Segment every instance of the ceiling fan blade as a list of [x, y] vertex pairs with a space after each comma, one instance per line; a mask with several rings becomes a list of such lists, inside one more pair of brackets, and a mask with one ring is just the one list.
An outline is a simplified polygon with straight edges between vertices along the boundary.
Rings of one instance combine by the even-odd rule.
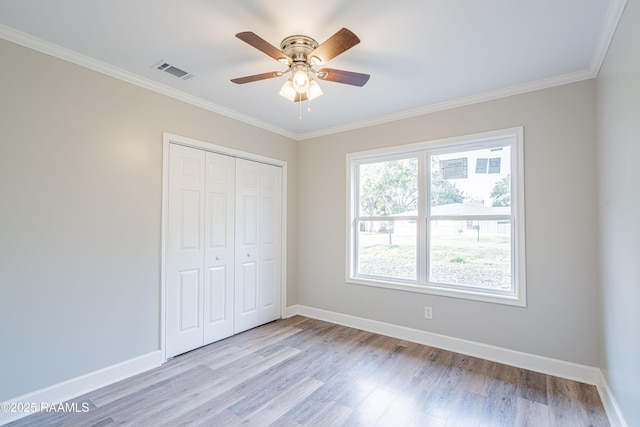
[[281, 76], [283, 74], [280, 72], [266, 72], [268, 73], [263, 73], [239, 78], [231, 79], [231, 81], [237, 84], [243, 84], [261, 80], [268, 79]]
[[323, 64], [361, 42], [360, 39], [352, 32], [346, 28], [342, 28], [309, 54], [309, 57], [317, 57], [321, 62]]
[[252, 32], [243, 32], [236, 34], [236, 37], [273, 58], [274, 59], [283, 62], [288, 63], [290, 60], [290, 58], [278, 49], [254, 33]]
[[[370, 77], [370, 75], [347, 71], [339, 70], [335, 69], [323, 68], [318, 71], [318, 77], [322, 80], [336, 82], [351, 85], [362, 87], [366, 84]], [[320, 77], [325, 73], [327, 73], [325, 77]]]

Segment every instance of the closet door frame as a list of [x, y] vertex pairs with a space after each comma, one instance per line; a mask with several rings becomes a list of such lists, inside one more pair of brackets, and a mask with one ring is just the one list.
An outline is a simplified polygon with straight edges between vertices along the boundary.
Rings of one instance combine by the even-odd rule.
[[164, 132], [163, 137], [162, 199], [162, 223], [161, 246], [161, 282], [160, 305], [160, 349], [164, 361], [167, 361], [166, 342], [166, 274], [167, 251], [169, 196], [169, 151], [170, 143], [198, 149], [237, 158], [268, 164], [282, 168], [282, 196], [281, 211], [282, 251], [281, 256], [282, 260], [281, 267], [281, 317], [286, 318], [286, 253], [287, 231], [286, 227], [287, 187], [287, 162], [202, 141], [186, 137]]

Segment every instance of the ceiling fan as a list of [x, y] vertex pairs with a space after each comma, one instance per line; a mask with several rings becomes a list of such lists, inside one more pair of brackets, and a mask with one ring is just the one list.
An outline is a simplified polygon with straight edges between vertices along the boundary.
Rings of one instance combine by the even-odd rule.
[[322, 95], [322, 91], [313, 77], [323, 80], [362, 87], [369, 80], [370, 75], [328, 68], [317, 69], [313, 68], [322, 65], [359, 43], [360, 39], [352, 32], [346, 28], [342, 28], [323, 43], [319, 44], [311, 37], [300, 35], [291, 36], [284, 39], [278, 49], [251, 31], [236, 34], [236, 37], [268, 55], [274, 59], [288, 66], [287, 71], [273, 71], [234, 79], [230, 80], [238, 85], [282, 76], [288, 73], [292, 74], [280, 91], [280, 95], [295, 102], [310, 100]]

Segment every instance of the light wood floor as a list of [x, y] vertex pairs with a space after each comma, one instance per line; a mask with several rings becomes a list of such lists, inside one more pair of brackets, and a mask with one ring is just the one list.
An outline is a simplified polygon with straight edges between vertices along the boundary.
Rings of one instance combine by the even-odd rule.
[[268, 324], [177, 357], [158, 368], [80, 397], [75, 402], [89, 404], [89, 412], [36, 414], [17, 421], [11, 426], [99, 426], [122, 425], [153, 426], [200, 425], [209, 426], [243, 425], [256, 426], [456, 426], [609, 426], [605, 413], [595, 387], [442, 350], [299, 316]]

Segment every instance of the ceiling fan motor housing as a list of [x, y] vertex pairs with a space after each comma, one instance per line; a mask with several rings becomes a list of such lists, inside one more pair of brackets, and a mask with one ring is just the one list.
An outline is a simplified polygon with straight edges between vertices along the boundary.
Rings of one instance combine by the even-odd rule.
[[293, 63], [303, 62], [307, 64], [308, 55], [316, 49], [319, 45], [317, 41], [310, 37], [301, 35], [296, 35], [285, 38], [281, 43], [281, 51], [291, 59]]

